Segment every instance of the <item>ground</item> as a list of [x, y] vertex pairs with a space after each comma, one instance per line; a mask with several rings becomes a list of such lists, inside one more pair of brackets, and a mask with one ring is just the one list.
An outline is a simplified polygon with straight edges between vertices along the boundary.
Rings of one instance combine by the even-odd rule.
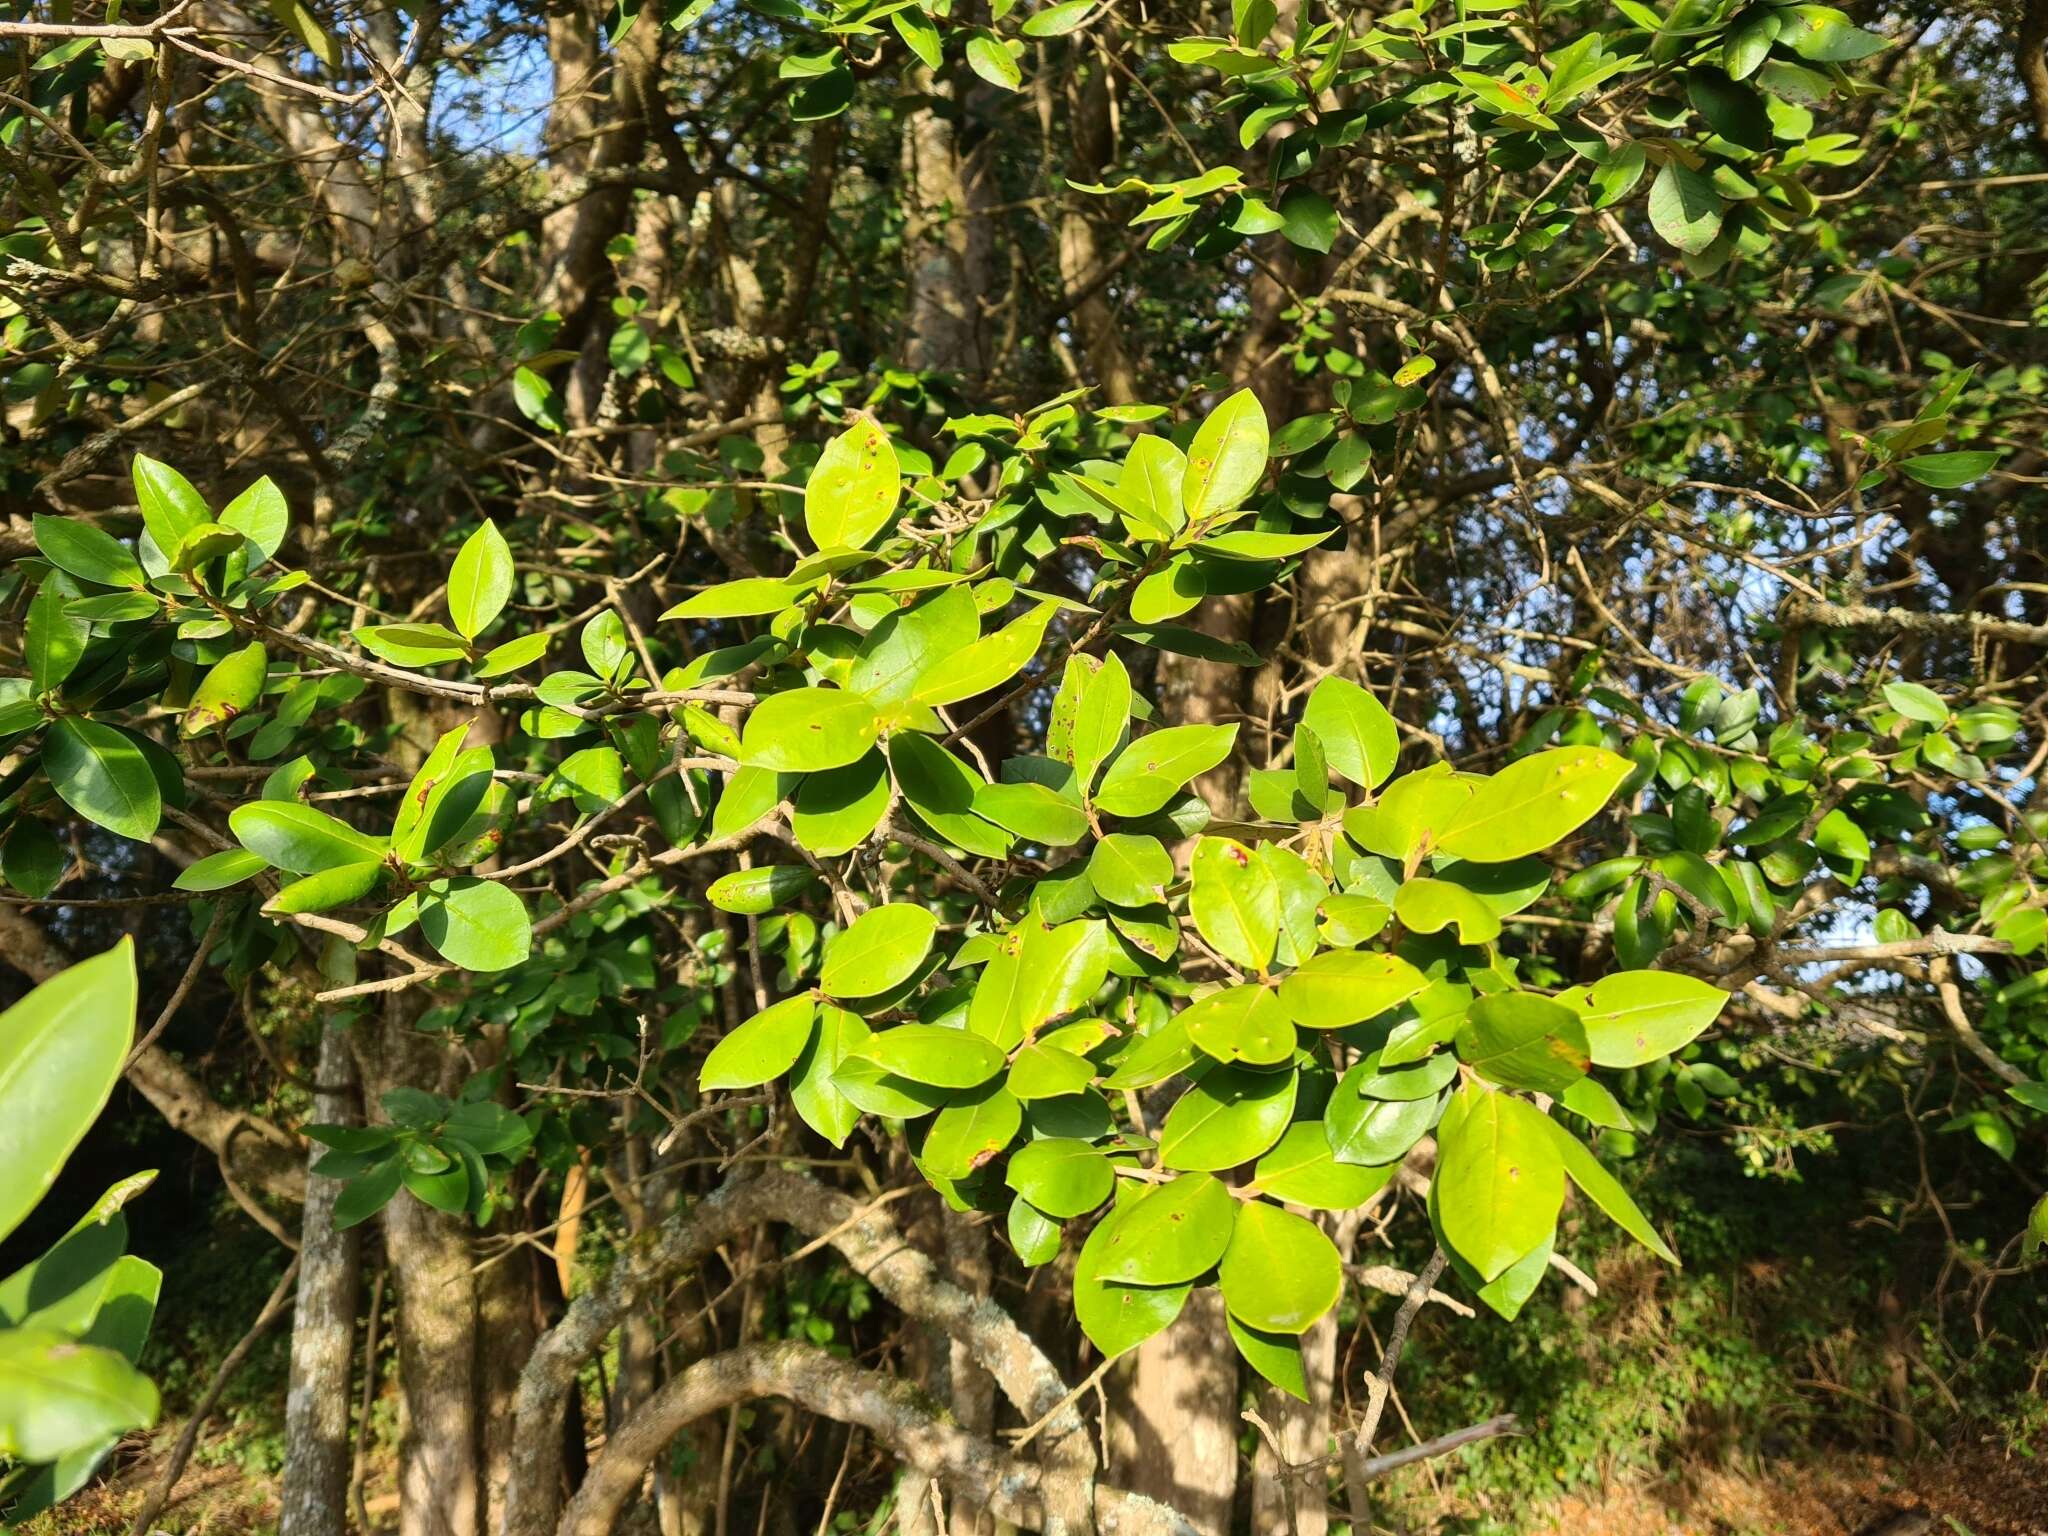
[[[1563, 1497], [1513, 1522], [1456, 1498], [1428, 1499], [1425, 1486], [1413, 1487], [1404, 1526], [1408, 1536], [1436, 1529], [1513, 1532], [1520, 1536], [2048, 1536], [2048, 1471], [2038, 1461], [1986, 1444], [1900, 1462], [1857, 1453], [1693, 1469], [1661, 1481], [1614, 1487], [1599, 1498]], [[156, 1525], [176, 1536], [257, 1536], [274, 1529], [275, 1507], [262, 1480], [227, 1458], [232, 1443], [224, 1435], [201, 1449]], [[109, 1481], [81, 1494], [60, 1514], [31, 1524], [24, 1536], [102, 1536], [127, 1531], [143, 1493], [158, 1477], [177, 1428], [169, 1425], [123, 1461]], [[374, 1476], [368, 1506], [373, 1520], [393, 1514], [389, 1497], [379, 1498]]]

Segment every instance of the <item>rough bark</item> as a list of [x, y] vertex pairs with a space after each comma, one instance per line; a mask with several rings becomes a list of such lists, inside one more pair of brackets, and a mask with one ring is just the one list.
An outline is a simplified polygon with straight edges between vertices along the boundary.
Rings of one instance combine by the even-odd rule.
[[[1057, 227], [1057, 256], [1066, 305], [1103, 404], [1127, 404], [1139, 399], [1137, 375], [1119, 329], [1107, 288], [1112, 266], [1098, 222], [1082, 194], [1068, 192], [1062, 200]], [[1098, 182], [1116, 154], [1111, 92], [1106, 66], [1078, 65], [1066, 78], [1063, 103], [1054, 103], [1055, 88], [1049, 75], [1039, 76], [1041, 130], [1049, 140], [1063, 132], [1071, 135], [1072, 144], [1067, 181], [1087, 183]]]
[[[430, 1208], [402, 1189], [383, 1210], [383, 1228], [393, 1285], [401, 1412], [398, 1472], [400, 1503], [398, 1536], [480, 1536], [486, 1529], [485, 1424], [481, 1410], [483, 1337], [473, 1256], [467, 1221]], [[356, 1041], [367, 1100], [377, 1100], [392, 1087], [407, 1086], [446, 1093], [458, 1086], [455, 1066], [432, 1037], [414, 1031], [410, 1000], [393, 993], [379, 1029], [361, 1028]]]
[[481, 1426], [477, 1412], [479, 1321], [469, 1271], [473, 1261], [459, 1220], [442, 1215], [401, 1190], [384, 1212], [396, 1301], [399, 1375], [404, 1422], [399, 1448], [400, 1536], [479, 1536], [484, 1527]]
[[2036, 138], [2044, 162], [2048, 162], [2048, 0], [2030, 0], [2023, 12], [2016, 49], [2017, 65], [2031, 108]]
[[[360, 1269], [360, 1228], [336, 1230], [333, 1207], [344, 1184], [334, 1179], [310, 1178], [301, 1220], [300, 1260], [285, 1412], [286, 1455], [280, 1482], [279, 1536], [342, 1536], [351, 1466], [349, 1435], [351, 1366]], [[317, 1062], [313, 1117], [322, 1123], [349, 1123], [356, 1119], [354, 1063], [343, 1025], [331, 1018], [323, 1026]]]
[[985, 375], [987, 362], [981, 301], [990, 290], [990, 241], [987, 217], [989, 164], [968, 130], [969, 92], [942, 76], [919, 69], [911, 87], [928, 99], [905, 120], [901, 148], [906, 222], [904, 244], [909, 264], [909, 315], [906, 356], [912, 367], [954, 373], [971, 385]]
[[1239, 1477], [1237, 1433], [1240, 1426], [1237, 1356], [1228, 1339], [1221, 1293], [1213, 1289], [1194, 1290], [1176, 1321], [1137, 1350], [1110, 1434], [1110, 1465], [1117, 1482], [1179, 1511], [1202, 1536], [1227, 1536]]

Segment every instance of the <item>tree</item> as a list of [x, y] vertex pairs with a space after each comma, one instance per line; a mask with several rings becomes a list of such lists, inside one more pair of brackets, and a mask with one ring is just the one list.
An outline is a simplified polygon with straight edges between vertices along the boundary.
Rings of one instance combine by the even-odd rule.
[[[8, 526], [19, 663], [0, 686], [8, 959], [37, 981], [62, 969], [60, 913], [93, 859], [124, 871], [115, 901], [191, 901], [185, 982], [125, 1068], [141, 1095], [213, 1152], [248, 1212], [298, 1243], [286, 1536], [343, 1529], [365, 1241], [391, 1276], [406, 1430], [397, 1449], [404, 1532], [608, 1533], [647, 1487], [667, 1531], [813, 1513], [863, 1446], [885, 1451], [904, 1528], [974, 1530], [978, 1511], [1039, 1530], [1325, 1529], [1331, 1500], [1368, 1520], [1380, 1422], [1409, 1327], [1461, 1291], [1511, 1318], [1549, 1273], [1567, 1186], [1667, 1259], [1669, 1244], [1611, 1168], [1658, 1126], [1736, 1088], [1702, 1039], [1824, 1041], [1956, 1076], [1953, 1128], [2009, 1159], [2041, 1146], [2044, 917], [2040, 341], [2038, 29], [2020, 28], [2018, 84], [1987, 37], [1916, 15], [1769, 4], [1402, 8], [991, 6], [239, 7], [201, 0], [150, 14], [0, 22], [16, 51], [4, 125]], [[199, 981], [312, 996], [290, 1063], [252, 1061], [233, 1108], [159, 1040]], [[1342, 1384], [1333, 1309], [1376, 1286], [1399, 1306], [1373, 1374]], [[848, 1289], [846, 1338], [806, 1330], [790, 1276]], [[1398, 1271], [1354, 1251], [1368, 1212], [1418, 1255]], [[584, 1369], [603, 1355], [605, 1437], [586, 1465]], [[1081, 1389], [1108, 1376], [1118, 1396], [1101, 1459]], [[738, 1410], [766, 1397], [833, 1427], [821, 1437]], [[1259, 1393], [1252, 1479], [1237, 1458], [1246, 1386]]]

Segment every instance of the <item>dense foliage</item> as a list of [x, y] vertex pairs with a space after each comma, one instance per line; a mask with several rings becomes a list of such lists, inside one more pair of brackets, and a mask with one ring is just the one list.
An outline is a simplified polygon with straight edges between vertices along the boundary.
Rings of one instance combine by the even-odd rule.
[[[1603, 1245], [1584, 1208], [1675, 1265], [1711, 1174], [1670, 1137], [1711, 1132], [1713, 1166], [1780, 1182], [1883, 1133], [1867, 1196], [1901, 1248], [1933, 1231], [1931, 1374], [2012, 1388], [2045, 1346], [1994, 1304], [2048, 1240], [2048, 813], [2046, 276], [2048, 7], [2004, 31], [1966, 16], [1803, 4], [1095, 5], [420, 6], [188, 3], [0, 21], [0, 358], [9, 675], [0, 678], [0, 956], [40, 986], [0, 1022], [0, 1163], [36, 1170], [0, 1236], [48, 1189], [118, 1078], [198, 1145], [239, 1212], [298, 1253], [256, 1329], [294, 1298], [277, 1499], [284, 1536], [366, 1527], [364, 1457], [388, 1445], [405, 1533], [609, 1533], [643, 1501], [665, 1532], [893, 1516], [908, 1530], [1366, 1530], [1379, 1477], [1513, 1426], [1410, 1423], [1417, 1446], [1374, 1456], [1402, 1360], [1524, 1359]], [[0, 1449], [17, 1518], [67, 1494], [157, 1408], [138, 1364], [158, 1273], [126, 1250], [127, 1178], [83, 1218], [46, 1201], [0, 1315]], [[398, 1424], [373, 1411], [388, 1276]], [[140, 1039], [125, 922], [144, 939]], [[1717, 1262], [1744, 1249], [1697, 1218]]]

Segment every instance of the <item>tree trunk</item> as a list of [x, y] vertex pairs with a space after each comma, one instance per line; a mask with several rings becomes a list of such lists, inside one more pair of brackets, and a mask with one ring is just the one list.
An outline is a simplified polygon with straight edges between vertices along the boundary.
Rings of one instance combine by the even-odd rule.
[[[351, 1460], [349, 1436], [351, 1365], [359, 1285], [360, 1229], [336, 1230], [333, 1209], [344, 1184], [336, 1179], [309, 1177], [301, 1225], [300, 1267], [294, 1316], [285, 1417], [286, 1455], [281, 1477], [279, 1536], [343, 1536]], [[322, 1026], [312, 1116], [317, 1123], [347, 1123], [356, 1120], [354, 1062], [343, 1025], [331, 1016]], [[341, 945], [352, 972], [353, 952]]]
[[1237, 1355], [1229, 1342], [1221, 1294], [1210, 1288], [1193, 1291], [1176, 1322], [1140, 1346], [1126, 1382], [1126, 1398], [1111, 1427], [1110, 1455], [1115, 1483], [1177, 1509], [1202, 1536], [1228, 1536], [1239, 1474], [1237, 1436], [1240, 1425]]
[[986, 158], [967, 133], [967, 93], [928, 70], [918, 70], [912, 86], [931, 102], [911, 113], [905, 123], [901, 147], [906, 215], [904, 242], [909, 262], [909, 330], [905, 352], [912, 367], [956, 374], [972, 386], [987, 372], [981, 300], [989, 292], [990, 246], [988, 220], [981, 215], [988, 202]]

